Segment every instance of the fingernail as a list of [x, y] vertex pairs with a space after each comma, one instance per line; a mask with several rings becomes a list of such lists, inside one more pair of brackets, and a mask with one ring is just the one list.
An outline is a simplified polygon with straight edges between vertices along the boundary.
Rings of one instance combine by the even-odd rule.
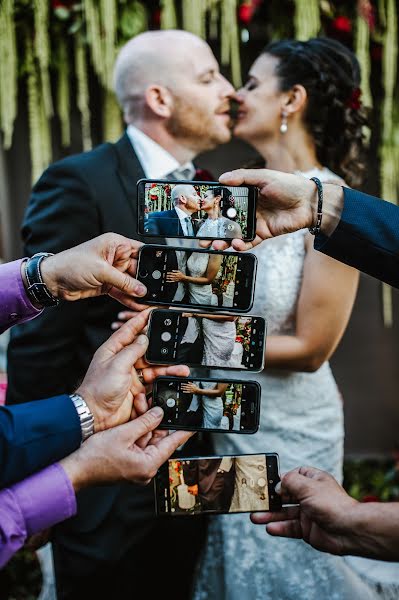
[[222, 174], [219, 178], [220, 181], [222, 178], [226, 178], [230, 177], [232, 172], [228, 171], [230, 172], [226, 172]]
[[279, 494], [281, 494], [281, 482], [278, 482], [275, 487], [275, 492]]
[[161, 407], [157, 406], [154, 407], [150, 409], [152, 413], [155, 417], [159, 417], [163, 415], [163, 409]]
[[149, 341], [147, 336], [143, 334], [141, 334], [136, 338], [136, 342], [139, 344], [143, 345], [147, 345]]
[[124, 312], [121, 312], [117, 314], [118, 318], [119, 319], [123, 320], [124, 318]]
[[135, 293], [140, 296], [144, 296], [147, 292], [147, 288], [143, 285], [140, 283], [138, 283], [135, 288]]
[[114, 322], [111, 325], [111, 329], [114, 330], [118, 329], [118, 323]]

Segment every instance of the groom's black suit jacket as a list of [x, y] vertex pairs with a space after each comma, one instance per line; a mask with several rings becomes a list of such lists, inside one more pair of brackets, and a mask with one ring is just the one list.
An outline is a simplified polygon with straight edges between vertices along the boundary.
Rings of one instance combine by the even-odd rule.
[[[94, 597], [98, 598], [125, 597], [130, 598], [140, 582], [151, 581], [152, 565], [165, 570], [151, 583], [154, 593], [159, 583], [159, 594], [164, 592], [169, 569], [189, 559], [190, 552], [199, 552], [195, 541], [203, 539], [204, 523], [179, 524], [155, 520], [152, 484], [146, 487], [129, 484], [119, 484], [85, 490], [78, 495], [78, 515], [57, 528], [54, 549], [60, 598]], [[137, 239], [136, 182], [145, 175], [126, 134], [115, 144], [104, 144], [89, 152], [67, 158], [49, 167], [34, 187], [24, 219], [22, 231], [26, 256], [39, 251], [59, 252], [105, 232], [114, 232]], [[122, 306], [107, 296], [70, 303], [65, 302], [55, 309], [47, 309], [40, 318], [16, 327], [12, 331], [8, 354], [9, 383], [7, 402], [13, 404], [73, 392], [87, 369], [94, 352], [111, 334], [111, 326]], [[186, 591], [194, 567], [189, 561], [182, 570], [182, 590]], [[190, 537], [190, 544], [186, 544], [184, 530]], [[183, 540], [179, 539], [179, 525], [182, 530]], [[178, 558], [180, 545], [184, 552]], [[198, 447], [192, 450], [199, 453]]]
[[174, 207], [172, 210], [160, 211], [149, 214], [145, 226], [146, 232], [153, 235], [161, 235], [165, 237], [178, 235], [183, 236], [183, 231], [179, 217]]

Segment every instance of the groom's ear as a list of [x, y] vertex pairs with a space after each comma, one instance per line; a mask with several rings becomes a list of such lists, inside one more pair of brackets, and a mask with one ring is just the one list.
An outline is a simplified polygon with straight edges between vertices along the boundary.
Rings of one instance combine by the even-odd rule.
[[154, 85], [148, 86], [145, 92], [145, 97], [146, 103], [150, 110], [158, 116], [165, 119], [169, 118], [172, 114], [173, 110], [173, 100], [172, 96], [167, 88], [161, 85]]

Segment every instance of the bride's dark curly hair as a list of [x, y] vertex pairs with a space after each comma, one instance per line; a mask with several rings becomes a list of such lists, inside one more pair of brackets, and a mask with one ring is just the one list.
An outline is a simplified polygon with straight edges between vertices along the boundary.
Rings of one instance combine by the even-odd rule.
[[365, 158], [365, 143], [363, 127], [368, 124], [368, 109], [362, 106], [360, 100], [360, 67], [354, 53], [337, 41], [327, 38], [315, 38], [304, 42], [295, 40], [285, 40], [273, 42], [266, 46], [263, 52], [279, 59], [275, 72], [280, 82], [280, 91], [287, 91], [297, 84], [302, 85], [306, 90], [308, 98], [304, 116], [305, 124], [315, 142], [318, 161], [339, 175], [351, 186], [360, 186], [366, 169]]

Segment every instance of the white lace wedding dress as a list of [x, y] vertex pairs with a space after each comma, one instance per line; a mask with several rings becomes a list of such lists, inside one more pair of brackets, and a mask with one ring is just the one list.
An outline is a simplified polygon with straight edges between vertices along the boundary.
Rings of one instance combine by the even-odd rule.
[[[194, 596], [195, 600], [365, 600], [379, 597], [342, 558], [318, 552], [302, 541], [269, 537], [263, 526], [251, 524], [248, 514], [215, 516], [210, 519], [208, 542], [199, 568]], [[254, 453], [271, 451], [279, 453], [281, 470], [286, 471], [300, 465], [312, 465], [332, 473], [338, 480], [342, 480], [343, 442], [344, 435], [342, 401], [328, 363], [324, 363], [316, 373], [308, 373], [267, 370], [250, 376], [261, 384], [262, 394], [259, 431], [253, 435], [212, 434], [216, 454]], [[269, 334], [292, 334], [295, 330], [295, 316], [302, 279], [307, 229], [266, 241], [253, 250], [259, 259], [254, 307], [250, 313], [267, 317]], [[315, 175], [322, 180], [333, 178], [333, 173], [323, 170], [304, 174], [309, 177]]]

